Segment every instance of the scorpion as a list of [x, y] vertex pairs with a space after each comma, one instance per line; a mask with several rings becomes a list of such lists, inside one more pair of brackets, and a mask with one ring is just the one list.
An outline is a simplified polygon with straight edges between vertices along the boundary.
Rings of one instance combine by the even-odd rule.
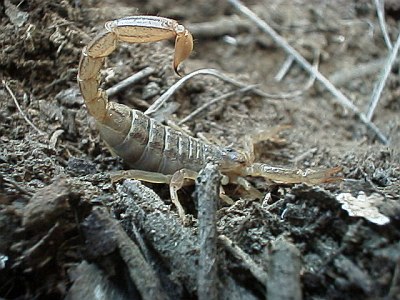
[[254, 141], [247, 142], [246, 153], [227, 147], [222, 147], [208, 143], [161, 124], [140, 111], [136, 110], [115, 102], [110, 102], [106, 93], [100, 86], [100, 71], [106, 58], [116, 49], [118, 42], [137, 43], [155, 42], [176, 37], [173, 64], [173, 68], [178, 75], [178, 67], [182, 61], [188, 58], [193, 49], [193, 38], [190, 32], [176, 21], [168, 18], [153, 16], [130, 16], [107, 22], [104, 29], [83, 48], [78, 70], [77, 81], [83, 98], [89, 113], [95, 119], [101, 137], [113, 154], [121, 157], [133, 169], [114, 172], [111, 177], [115, 181], [125, 178], [133, 178], [148, 182], [169, 184], [171, 200], [176, 207], [181, 218], [185, 219], [185, 211], [179, 202], [177, 192], [184, 184], [186, 179], [195, 180], [200, 170], [209, 162], [216, 164], [223, 175], [222, 184], [234, 183], [244, 187], [248, 191], [258, 191], [244, 178], [248, 176], [257, 176], [273, 182], [317, 184], [337, 181], [341, 179], [335, 175], [342, 169], [338, 167], [322, 170], [301, 170], [280, 168], [261, 163], [255, 163], [252, 145]]

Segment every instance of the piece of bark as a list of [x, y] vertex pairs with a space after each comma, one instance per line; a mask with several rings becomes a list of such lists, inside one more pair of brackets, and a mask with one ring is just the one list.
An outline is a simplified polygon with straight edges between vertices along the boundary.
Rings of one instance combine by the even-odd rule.
[[198, 276], [197, 280], [198, 286], [198, 300], [218, 299], [217, 287], [218, 285], [217, 268], [218, 264], [217, 259], [217, 242], [216, 219], [216, 213], [219, 195], [221, 175], [218, 170], [216, 165], [208, 164], [200, 173], [196, 181], [196, 192], [198, 204], [199, 234], [198, 240], [200, 249], [199, 258]]
[[142, 185], [139, 181], [125, 180], [122, 186], [118, 186], [117, 189], [122, 196], [118, 203], [114, 203], [114, 211], [123, 212], [125, 216], [124, 220], [129, 217], [143, 233], [146, 240], [150, 242], [154, 248], [162, 258], [163, 262], [168, 265], [168, 269], [175, 273], [172, 277], [178, 277], [190, 293], [196, 292], [196, 277], [198, 262], [198, 256], [195, 254], [198, 252], [197, 239], [193, 228], [183, 227], [180, 219], [172, 216], [168, 206], [150, 189]]
[[134, 284], [142, 299], [166, 299], [166, 295], [161, 286], [159, 279], [150, 265], [145, 260], [136, 244], [132, 242], [128, 236], [117, 221], [111, 218], [106, 210], [101, 208], [95, 208], [89, 216], [82, 223], [82, 231], [86, 240], [88, 253], [91, 259], [95, 258], [100, 259], [105, 256], [110, 254], [117, 250], [128, 270], [130, 278]]
[[[129, 180], [125, 180], [123, 184], [118, 186], [117, 191], [121, 194], [121, 199], [113, 203], [113, 210], [124, 215], [124, 222], [128, 219], [135, 223], [138, 228], [141, 229], [145, 239], [157, 253], [171, 272], [170, 277], [176, 278], [176, 282], [183, 285], [192, 297], [196, 297], [197, 289], [198, 251], [199, 251], [195, 229], [183, 226], [178, 216], [172, 214], [168, 206], [150, 189], [142, 185], [139, 181]], [[253, 293], [249, 290], [239, 285], [229, 274], [225, 274], [219, 281], [218, 292], [219, 299], [239, 300], [240, 299], [256, 299]]]
[[301, 264], [301, 258], [299, 250], [291, 243], [283, 238], [279, 238], [272, 243], [268, 259], [268, 269], [267, 292], [266, 299], [271, 300], [289, 299], [290, 300], [302, 300], [302, 291], [300, 278]]

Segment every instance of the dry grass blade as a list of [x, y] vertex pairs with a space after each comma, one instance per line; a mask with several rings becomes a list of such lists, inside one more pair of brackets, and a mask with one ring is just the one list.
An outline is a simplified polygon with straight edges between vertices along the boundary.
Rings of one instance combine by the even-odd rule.
[[233, 35], [238, 33], [242, 31], [249, 31], [251, 27], [251, 23], [246, 20], [241, 19], [236, 16], [223, 16], [218, 19], [209, 22], [197, 23], [192, 23], [187, 26], [188, 29], [196, 39], [207, 38], [211, 38], [218, 37], [226, 35]]
[[4, 79], [2, 82], [8, 92], [12, 98], [18, 110], [25, 120], [39, 135], [46, 136], [47, 134], [35, 126], [25, 114], [22, 110], [14, 94]]
[[395, 44], [391, 49], [391, 51], [388, 57], [384, 66], [383, 66], [381, 74], [380, 79], [376, 85], [372, 94], [370, 103], [367, 114], [367, 120], [371, 120], [375, 109], [380, 99], [380, 97], [386, 82], [397, 56], [400, 45], [400, 32], [399, 34]]
[[350, 110], [373, 132], [374, 132], [380, 142], [386, 145], [390, 143], [389, 142], [385, 135], [371, 122], [367, 118], [364, 114], [360, 112], [358, 108], [340, 91], [322, 74], [314, 67], [296, 50], [282, 37], [271, 27], [248, 8], [239, 1], [235, 0], [227, 0], [231, 5], [241, 13], [255, 23], [261, 30], [269, 35], [284, 51], [293, 56], [296, 61], [308, 72], [314, 75], [316, 79], [324, 85], [326, 89], [332, 93], [335, 97], [334, 99], [342, 106]]
[[384, 0], [374, 0], [374, 3], [376, 7], [379, 24], [381, 28], [382, 33], [386, 44], [389, 50], [392, 50], [392, 44], [387, 31], [384, 13]]
[[106, 91], [108, 96], [110, 97], [116, 94], [122, 90], [133, 84], [146, 77], [147, 77], [155, 72], [154, 68], [148, 67], [147, 67], [125, 79], [121, 81]]
[[179, 120], [178, 125], [181, 125], [197, 116], [197, 115], [210, 106], [216, 103], [235, 95], [236, 94], [242, 94], [255, 88], [258, 85], [249, 85], [251, 86], [244, 87], [237, 90], [231, 91], [218, 97], [217, 97], [210, 101], [204, 104], [196, 109], [191, 113], [180, 121]]
[[[249, 85], [238, 81], [231, 78], [219, 71], [215, 69], [206, 69], [200, 69], [186, 75], [179, 80], [173, 85], [159, 98], [145, 111], [145, 115], [150, 115], [157, 111], [185, 82], [194, 77], [200, 75], [207, 75], [214, 76], [237, 87], [242, 88]], [[253, 89], [254, 93], [260, 96], [267, 98], [276, 98], [276, 95], [272, 95], [264, 92], [258, 89]]]
[[[255, 87], [258, 85], [250, 85], [236, 80], [231, 78], [224, 74], [220, 71], [213, 69], [205, 68], [207, 69], [200, 69], [186, 75], [179, 80], [173, 85], [145, 111], [145, 114], [150, 116], [158, 110], [185, 82], [194, 77], [200, 75], [208, 75], [216, 77], [234, 86], [247, 90], [251, 90], [255, 94], [262, 97], [269, 99], [287, 99], [296, 97], [303, 93], [312, 86], [315, 80], [315, 76], [311, 76], [310, 78], [303, 88], [297, 91], [279, 94], [273, 94], [267, 93]], [[265, 98], [264, 101], [268, 101]], [[215, 101], [216, 99], [212, 100]], [[183, 121], [186, 122], [187, 120]]]
[[292, 65], [294, 61], [294, 60], [293, 56], [289, 55], [288, 55], [286, 59], [278, 73], [275, 76], [275, 80], [279, 82], [282, 80], [289, 70]]

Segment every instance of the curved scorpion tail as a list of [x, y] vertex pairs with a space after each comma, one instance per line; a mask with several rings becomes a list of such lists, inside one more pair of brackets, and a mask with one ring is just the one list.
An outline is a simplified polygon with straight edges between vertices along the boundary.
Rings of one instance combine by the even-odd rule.
[[141, 43], [159, 41], [176, 37], [176, 42], [174, 64], [175, 72], [179, 64], [188, 57], [193, 47], [193, 40], [191, 34], [181, 25], [174, 20], [160, 17], [146, 16], [132, 16], [107, 22], [104, 30], [100, 33], [83, 49], [78, 70], [78, 83], [84, 100], [89, 112], [100, 124], [109, 128], [119, 133], [127, 133], [131, 124], [129, 117], [130, 111], [128, 107], [109, 102], [106, 92], [100, 88], [100, 70], [104, 64], [105, 58], [109, 55], [116, 49], [118, 42]]

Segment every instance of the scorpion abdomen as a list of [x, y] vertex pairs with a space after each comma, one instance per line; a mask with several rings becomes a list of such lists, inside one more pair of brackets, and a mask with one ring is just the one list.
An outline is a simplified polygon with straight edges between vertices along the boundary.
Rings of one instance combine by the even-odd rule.
[[155, 120], [148, 117], [141, 112], [133, 109], [131, 112], [132, 119], [130, 129], [124, 140], [119, 145], [112, 145], [113, 152], [123, 158], [126, 163], [132, 168], [139, 169], [167, 174], [172, 174], [177, 171], [184, 168], [190, 169], [194, 171], [199, 171], [206, 162], [212, 158], [216, 157], [219, 150], [216, 146], [207, 144], [197, 139], [170, 128], [159, 123]]

